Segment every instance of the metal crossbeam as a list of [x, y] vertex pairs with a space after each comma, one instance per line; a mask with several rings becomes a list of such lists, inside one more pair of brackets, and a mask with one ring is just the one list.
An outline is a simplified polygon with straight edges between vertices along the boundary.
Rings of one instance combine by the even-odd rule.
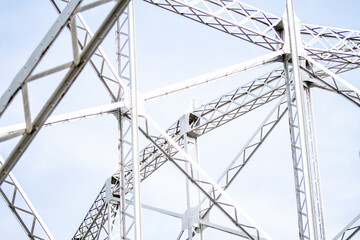
[[335, 78], [330, 76], [328, 77], [324, 77], [320, 78], [317, 73], [313, 73], [315, 72], [314, 70], [310, 70], [303, 67], [300, 68], [307, 73], [311, 78], [310, 80], [309, 78], [309, 84], [314, 87], [318, 87], [327, 90], [337, 93], [354, 103], [358, 106], [360, 106], [360, 95], [356, 92], [348, 88], [342, 84]]
[[344, 229], [339, 232], [333, 239], [334, 240], [347, 240], [354, 239], [353, 237], [359, 233], [360, 233], [360, 214], [359, 214], [347, 225], [346, 225]]
[[[118, 168], [107, 180], [74, 236], [72, 240], [89, 239], [142, 239], [139, 184], [168, 161], [172, 162], [206, 197], [201, 202], [199, 223], [248, 239], [271, 239], [256, 223], [247, 216], [225, 191], [288, 110], [300, 239], [325, 240], [325, 230], [311, 95], [310, 88], [314, 86], [336, 92], [360, 107], [360, 90], [337, 74], [360, 68], [360, 31], [321, 26], [301, 23], [296, 17], [292, 5], [293, 0], [287, 0], [287, 13], [281, 18], [237, 0], [228, 1], [224, 0], [144, 0], [152, 4], [271, 51], [262, 57], [138, 96], [136, 84], [134, 35], [132, 0], [127, 11], [129, 0], [115, 1], [115, 6], [103, 15], [105, 19], [94, 35], [80, 13], [113, 1], [107, 0], [95, 0], [86, 3], [81, 0], [50, 0], [60, 15], [0, 99], [0, 118], [21, 90], [25, 123], [0, 128], [0, 142], [22, 136], [0, 169], [0, 185], [13, 187], [12, 197], [0, 188], [1, 194], [31, 239], [44, 239], [33, 231], [40, 224], [48, 239], [54, 239], [10, 172], [42, 127], [68, 121], [114, 112], [119, 126], [119, 155]], [[188, 129], [184, 132], [181, 119], [175, 122], [167, 131], [163, 131], [141, 108], [139, 116], [137, 100], [150, 100], [188, 89], [273, 62], [283, 62], [284, 67], [273, 71], [223, 96], [192, 111], [188, 116]], [[281, 97], [280, 101], [216, 182], [206, 174], [187, 152], [188, 135], [198, 137]], [[85, 66], [87, 62], [91, 64], [97, 76], [109, 94], [112, 104], [53, 117], [49, 117]], [[65, 76], [33, 121], [29, 94], [28, 83], [65, 70]], [[37, 73], [37, 67], [65, 26], [70, 30], [71, 41], [68, 48], [72, 50], [72, 60]], [[111, 28], [117, 22], [115, 32], [117, 39], [117, 72], [99, 45]], [[205, 219], [215, 205], [239, 228], [235, 230], [208, 223]], [[334, 239], [352, 239], [360, 230], [359, 215], [344, 228]], [[139, 130], [151, 143], [139, 152], [137, 137]], [[28, 225], [21, 216], [20, 211], [33, 217], [32, 225]], [[193, 228], [183, 227], [178, 239], [182, 237], [184, 230], [188, 228], [188, 240], [193, 239]], [[27, 203], [26, 207], [15, 204], [19, 196]], [[138, 125], [138, 117], [144, 118], [145, 126]], [[67, 3], [61, 11], [60, 2]], [[287, 106], [283, 101], [287, 96]]]
[[[192, 131], [196, 132], [200, 135], [204, 134], [249, 112], [285, 94], [285, 86], [284, 81], [281, 77], [283, 72], [274, 71], [269, 74], [245, 85], [238, 89], [215, 100], [210, 103], [205, 105], [194, 111], [195, 115], [199, 116], [200, 120], [200, 124], [193, 127]], [[160, 167], [168, 160], [151, 145], [144, 149], [140, 155], [141, 161], [141, 172], [142, 180], [146, 178]], [[180, 122], [178, 121], [167, 130], [167, 133], [172, 137], [173, 137], [182, 145], [183, 140], [179, 134], [180, 130]], [[125, 175], [128, 176], [127, 185], [127, 189], [132, 189], [131, 163], [125, 168]]]
[[[123, 76], [119, 76], [111, 62], [102, 47], [98, 46], [95, 54], [91, 57], [89, 61], [96, 74], [103, 85], [107, 91], [112, 101], [116, 101], [120, 100], [121, 89], [125, 89], [121, 92], [125, 93], [129, 93], [127, 88], [129, 79], [124, 78]], [[82, 4], [76, 12], [77, 20], [75, 26], [78, 32], [76, 41], [79, 47], [79, 48], [83, 50], [87, 43], [92, 39], [94, 35], [90, 28], [81, 14], [81, 11], [88, 10], [87, 6], [95, 7], [109, 2], [110, 1], [100, 1], [84, 6]], [[56, 0], [49, 0], [53, 5], [58, 13], [60, 14], [62, 13], [59, 2], [68, 2], [70, 1]], [[68, 28], [71, 32], [71, 30], [68, 24]]]
[[197, 87], [203, 84], [213, 82], [220, 79], [234, 75], [257, 68], [264, 65], [279, 61], [284, 53], [285, 52], [281, 50], [259, 57], [257, 57], [248, 61], [241, 63], [200, 76], [186, 80], [182, 82], [169, 86], [146, 93], [142, 96], [145, 101], [169, 95], [170, 94], [179, 92], [184, 90], [188, 90], [192, 88]]
[[60, 15], [37, 47], [27, 61], [24, 66], [15, 77], [7, 90], [0, 98], [0, 117], [2, 116], [5, 110], [9, 105], [11, 101], [15, 96], [15, 95], [23, 86], [26, 87], [26, 81], [30, 76], [45, 54], [60, 33], [63, 28], [68, 22], [72, 14], [74, 14], [76, 9], [83, 0], [74, 0], [67, 5], [64, 12]]
[[[225, 170], [218, 179], [217, 182], [225, 192], [231, 184], [246, 165], [268, 136], [276, 126], [282, 118], [287, 111], [287, 100], [285, 94], [271, 111], [251, 137], [246, 143], [241, 150], [225, 169]], [[202, 206], [201, 211], [201, 219], [206, 219], [214, 205], [212, 202], [205, 198], [201, 202]], [[221, 193], [216, 193], [215, 197], [218, 201], [221, 196]]]
[[[246, 236], [246, 238], [255, 240], [255, 239], [259, 240], [261, 238], [272, 239], [269, 235], [248, 216], [215, 181], [211, 179], [187, 153], [170, 136], [157, 125], [155, 121], [150, 118], [147, 114], [144, 114], [145, 121], [151, 124], [162, 136], [162, 138], [152, 137], [156, 134], [151, 133], [149, 128], [144, 129], [140, 128], [140, 130], [156, 147], [160, 151], [189, 179], [192, 183], [220, 209]], [[216, 191], [222, 194], [224, 199], [222, 202], [215, 199]], [[181, 156], [175, 155], [169, 146], [172, 146]], [[192, 172], [187, 173], [184, 165], [188, 165]], [[199, 172], [201, 178], [196, 178], [195, 170]], [[246, 221], [245, 225], [242, 221]]]
[[[251, 82], [200, 107], [194, 111], [195, 115], [199, 116], [200, 120], [200, 125], [192, 125], [192, 131], [198, 132], [200, 135], [204, 134], [237, 118], [271, 101], [276, 99], [285, 94], [285, 83], [283, 78], [284, 72], [281, 70], [275, 70]], [[141, 150], [140, 156], [141, 172], [140, 171], [141, 181], [145, 180], [149, 176], [166, 163], [168, 159], [154, 146], [150, 145]], [[81, 226], [87, 228], [90, 226], [99, 230], [101, 229], [91, 222], [97, 221], [97, 215], [93, 213], [99, 210], [94, 203], [87, 214]], [[167, 130], [167, 134], [176, 139], [179, 144], [183, 146], [183, 139], [180, 133], [180, 119]], [[128, 193], [132, 188], [132, 163], [131, 158], [126, 158], [128, 163], [125, 167], [125, 180], [126, 178], [125, 189]], [[106, 198], [102, 193], [103, 189], [96, 199]], [[114, 173], [112, 177], [117, 178], [118, 173]], [[171, 151], [175, 154], [177, 151], [174, 149]], [[91, 218], [93, 221], [84, 221]], [[125, 157], [129, 155], [129, 153], [125, 153]]]
[[[256, 8], [240, 1], [209, 1], [205, 0], [199, 1], [181, 1], [145, 0], [145, 1], [188, 18], [224, 32], [231, 35], [273, 51], [281, 49], [284, 43], [280, 33], [283, 31], [283, 19], [279, 17]], [[304, 46], [304, 48], [308, 55], [319, 61], [323, 61], [328, 68], [333, 69], [338, 73], [348, 71], [359, 67], [360, 61], [359, 55], [360, 49], [360, 31], [330, 27], [308, 24], [300, 24], [300, 32]]]
[[[21, 186], [12, 173], [9, 173], [8, 177], [0, 188], [0, 194], [4, 199], [7, 204], [20, 224], [30, 239], [49, 240], [55, 240], [52, 234], [31, 202], [24, 191]], [[4, 162], [3, 158], [0, 155], [0, 167]], [[30, 216], [31, 221], [25, 221], [26, 218], [27, 220]], [[10, 189], [12, 191], [7, 191]]]
[[300, 24], [300, 30], [305, 50], [306, 50], [308, 55], [316, 60], [324, 62], [329, 69], [333, 69], [337, 73], [348, 71], [359, 67], [360, 61], [359, 52], [360, 54], [360, 31], [330, 27], [307, 24]]
[[[65, 123], [77, 120], [87, 119], [93, 117], [101, 116], [106, 114], [113, 113], [122, 108], [125, 108], [125, 104], [122, 102], [118, 102], [114, 103], [91, 108], [86, 109], [68, 113], [50, 117], [47, 119], [43, 125], [43, 127], [52, 126], [58, 124]], [[19, 123], [21, 124], [16, 124], [8, 126], [2, 127], [0, 129], [0, 142], [10, 139], [10, 138], [22, 135], [26, 129], [26, 123]]]
[[[67, 73], [57, 88], [49, 99], [33, 122], [32, 131], [24, 133], [23, 137], [20, 140], [17, 145], [13, 150], [0, 170], [0, 184], [4, 181], [7, 175], [15, 165], [23, 153], [32, 141], [41, 128], [45, 121], [54, 110], [64, 95], [68, 90], [94, 53], [104, 38], [104, 37], [110, 30], [125, 7], [128, 3], [128, 0], [124, 0], [117, 3], [108, 14], [96, 33], [86, 46], [80, 55], [79, 63], [72, 65]], [[66, 11], [67, 16], [68, 14], [67, 21], [70, 17], [73, 14], [76, 8], [73, 8], [72, 11]], [[5, 98], [11, 100], [8, 96]], [[77, 2], [77, 6], [81, 2]], [[70, 8], [73, 5], [69, 5]]]
[[[246, 238], [246, 236], [240, 231], [236, 230], [226, 227], [216, 224], [208, 222], [209, 221], [200, 220], [199, 223], [204, 226], [212, 228], [217, 230], [222, 231], [226, 233], [234, 235], [242, 238]], [[258, 238], [261, 240], [266, 240], [263, 238]]]
[[217, 0], [213, 1], [205, 0], [194, 0], [190, 1], [174, 0], [169, 1], [161, 0], [145, 0], [145, 1], [188, 18], [239, 38], [270, 50], [278, 50], [284, 43], [280, 35], [277, 30], [277, 27], [281, 21], [281, 18], [261, 10], [237, 0], [231, 1]]

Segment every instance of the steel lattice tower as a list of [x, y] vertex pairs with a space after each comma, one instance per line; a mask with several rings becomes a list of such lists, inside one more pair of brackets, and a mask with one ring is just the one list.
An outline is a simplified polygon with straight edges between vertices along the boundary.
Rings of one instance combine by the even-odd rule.
[[[27, 149], [43, 127], [98, 116], [112, 116], [116, 121], [118, 143], [118, 157], [115, 171], [108, 177], [73, 236], [72, 240], [89, 239], [143, 239], [143, 226], [150, 223], [142, 219], [142, 211], [152, 211], [176, 218], [181, 222], [175, 239], [207, 239], [207, 229], [215, 229], [228, 236], [243, 239], [275, 239], [244, 211], [229, 191], [231, 185], [250, 163], [282, 119], [288, 122], [296, 208], [299, 239], [358, 239], [360, 230], [359, 214], [335, 236], [327, 236], [321, 185], [312, 96], [313, 89], [332, 92], [360, 107], [360, 90], [345, 79], [340, 74], [358, 69], [360, 62], [360, 31], [301, 23], [295, 14], [292, 0], [286, 0], [286, 11], [282, 17], [261, 10], [240, 1], [206, 0], [182, 1], [144, 0], [151, 4], [197, 22], [236, 39], [266, 50], [267, 54], [219, 70], [144, 93], [138, 92], [135, 42], [134, 2], [129, 0], [118, 1], [102, 0], [85, 1], [79, 0], [50, 0], [58, 15], [48, 31], [0, 98], [0, 119], [7, 124], [0, 128], [0, 142], [8, 153], [5, 159], [0, 156], [0, 193], [18, 221], [30, 239], [55, 239], [32, 204], [12, 172]], [[164, 130], [147, 108], [149, 102], [211, 83], [242, 74], [255, 69], [266, 69], [265, 73], [227, 93], [201, 106], [194, 104], [168, 128]], [[216, 179], [203, 168], [207, 163], [201, 156], [199, 144], [203, 135], [252, 114], [256, 109], [265, 109], [269, 113], [261, 115], [263, 119], [233, 159], [225, 159], [226, 166]], [[185, 209], [183, 213], [148, 205], [142, 202], [141, 187], [169, 163], [185, 179], [184, 202]], [[108, 97], [107, 104], [82, 110], [58, 114], [56, 110], [81, 74], [86, 72], [86, 65], [94, 69], [90, 77], [99, 80]], [[57, 79], [50, 95], [39, 96], [43, 101], [34, 100], [40, 92], [33, 91], [33, 83], [41, 82], [45, 78]], [[59, 41], [63, 43], [62, 48], [71, 53], [71, 60], [53, 61], [47, 57]], [[108, 55], [100, 45], [111, 32], [115, 33], [115, 52]], [[87, 13], [95, 9], [102, 9], [96, 17], [96, 29], [91, 29], [86, 21]], [[14, 110], [19, 116], [19, 99], [24, 120], [23, 124], [14, 124], [12, 117]], [[168, 114], [165, 108], [157, 110], [162, 114]], [[218, 217], [224, 224], [214, 221]]]

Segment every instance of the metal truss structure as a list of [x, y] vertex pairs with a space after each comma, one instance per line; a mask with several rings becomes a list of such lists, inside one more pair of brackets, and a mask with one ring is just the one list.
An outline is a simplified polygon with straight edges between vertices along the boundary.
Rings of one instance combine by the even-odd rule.
[[[360, 90], [338, 75], [360, 67], [360, 31], [305, 24], [301, 23], [294, 13], [292, 0], [288, 0], [284, 16], [278, 17], [237, 0], [190, 0], [144, 0], [149, 3], [268, 50], [268, 54], [210, 73], [143, 94], [138, 94], [135, 60], [134, 13], [133, 1], [125, 0], [66, 1], [50, 0], [59, 14], [57, 19], [28, 60], [5, 91], [0, 100], [0, 117], [4, 118], [14, 98], [19, 94], [23, 100], [24, 123], [0, 127], [0, 142], [19, 139], [4, 162], [1, 158], [0, 179], [0, 193], [30, 239], [55, 239], [11, 172], [42, 127], [100, 115], [113, 114], [118, 124], [119, 152], [118, 167], [106, 181], [72, 238], [73, 240], [98, 239], [142, 239], [141, 210], [147, 209], [182, 219], [182, 227], [177, 239], [205, 239], [204, 233], [209, 227], [244, 239], [273, 239], [261, 226], [252, 219], [230, 195], [227, 190], [284, 116], [288, 115], [295, 186], [299, 239], [321, 240], [330, 239], [326, 236], [313, 112], [311, 89], [316, 88], [332, 91], [360, 107]], [[276, 63], [281, 66], [209, 102], [186, 113], [167, 129], [163, 129], [145, 110], [144, 102], [196, 87], [250, 70]], [[236, 156], [228, 165], [215, 181], [200, 165], [198, 139], [205, 134], [249, 113], [272, 103], [273, 108]], [[140, 184], [148, 178], [167, 162], [171, 162], [186, 178], [187, 211], [181, 214], [141, 203]], [[55, 116], [50, 116], [87, 64], [91, 65], [110, 98], [109, 104]], [[36, 116], [31, 116], [28, 84], [41, 78], [62, 72], [61, 81]], [[58, 37], [66, 31], [70, 32], [71, 40], [66, 47], [72, 51], [72, 60], [40, 71], [38, 66]], [[100, 44], [115, 25], [117, 66], [113, 66]], [[100, 26], [93, 33], [81, 12], [107, 5], [108, 12], [99, 16]], [[357, 239], [360, 228], [358, 214], [334, 239]], [[211, 222], [209, 216], [214, 209], [218, 210], [233, 224], [232, 228]], [[146, 139], [148, 145], [139, 150], [139, 135]], [[195, 196], [190, 190], [191, 186], [197, 188]], [[31, 217], [32, 221], [25, 221], [25, 215]]]

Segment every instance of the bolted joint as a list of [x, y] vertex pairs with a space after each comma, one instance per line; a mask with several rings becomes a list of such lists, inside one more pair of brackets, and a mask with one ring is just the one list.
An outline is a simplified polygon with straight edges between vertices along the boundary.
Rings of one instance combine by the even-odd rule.
[[182, 217], [182, 230], [185, 230], [190, 228], [194, 228], [196, 232], [196, 229], [199, 229], [199, 208], [197, 207], [192, 207], [194, 208], [190, 208], [186, 211]]
[[[121, 119], [121, 117], [130, 112], [130, 110], [127, 106], [123, 106], [112, 112], [112, 113], [116, 118], [119, 122]], [[123, 119], [127, 119], [126, 117]]]
[[180, 120], [180, 134], [183, 135], [187, 134], [189, 136], [193, 138], [196, 138], [201, 135], [200, 131], [195, 129], [197, 128], [196, 127], [200, 125], [200, 117], [197, 115], [193, 113], [187, 113], [183, 115]]
[[118, 186], [118, 180], [112, 176], [110, 176], [107, 180], [105, 184], [106, 192], [106, 202], [109, 203], [113, 203], [117, 204], [120, 203], [120, 196], [119, 192], [113, 190], [117, 189], [116, 186], [117, 184]]

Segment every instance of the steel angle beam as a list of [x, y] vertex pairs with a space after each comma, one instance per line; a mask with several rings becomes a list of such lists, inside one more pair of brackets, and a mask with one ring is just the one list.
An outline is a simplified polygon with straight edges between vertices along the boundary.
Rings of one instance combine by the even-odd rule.
[[115, 23], [121, 13], [127, 5], [129, 1], [127, 0], [117, 2], [115, 6], [111, 10], [93, 37], [83, 50], [79, 58], [79, 63], [72, 65], [59, 85], [47, 102], [43, 107], [33, 123], [33, 130], [25, 133], [11, 153], [0, 170], [0, 184], [3, 182], [7, 175], [11, 170], [39, 131], [46, 120], [56, 107], [60, 101], [87, 63], [111, 28]]
[[191, 1], [173, 0], [169, 1], [163, 0], [145, 0], [145, 1], [195, 21], [229, 34], [241, 39], [255, 44], [270, 50], [275, 50], [280, 49], [284, 42], [277, 30], [277, 27], [282, 20], [282, 19], [274, 15], [261, 10], [237, 0], [231, 1], [217, 0], [213, 1], [203, 0], [198, 1], [196, 0]]
[[334, 240], [345, 240], [356, 239], [355, 236], [359, 237], [358, 233], [360, 233], [360, 214], [359, 214], [347, 225], [346, 225], [344, 229], [339, 232], [333, 239]]
[[[144, 0], [150, 3], [221, 31], [270, 50], [274, 51], [282, 48], [284, 44], [281, 34], [283, 26], [283, 19], [274, 15], [261, 10], [240, 1], [224, 1], [220, 0], [214, 1], [209, 1], [205, 0], [199, 1], [186, 1], [174, 0], [170, 1], [158, 0]], [[359, 53], [360, 51], [360, 31], [330, 27], [308, 24], [300, 24], [300, 31], [305, 49], [308, 55], [319, 61], [325, 62], [328, 68], [333, 69], [338, 73], [348, 71], [359, 67], [360, 61]]]
[[[109, 104], [100, 106], [81, 110], [64, 114], [53, 116], [48, 118], [43, 125], [43, 127], [56, 125], [57, 124], [65, 123], [78, 120], [87, 119], [92, 117], [101, 116], [107, 114], [113, 113], [126, 106], [123, 102], [116, 102]], [[26, 130], [26, 123], [19, 123], [21, 124], [16, 124], [3, 127], [0, 128], [0, 142], [9, 139], [13, 136], [18, 136], [23, 134]]]
[[[237, 228], [245, 234], [247, 239], [261, 239], [259, 238], [271, 239], [271, 237], [258, 225], [242, 210], [220, 186], [208, 176], [190, 156], [164, 131], [150, 118], [147, 114], [143, 113], [145, 121], [151, 125], [163, 136], [161, 139], [152, 137], [156, 135], [148, 128], [144, 129], [140, 128], [145, 137], [149, 139], [154, 146], [166, 156], [189, 180], [206, 196], [234, 223]], [[220, 192], [225, 200], [219, 201], [214, 198], [216, 192]], [[181, 156], [173, 156], [170, 146], [176, 149]], [[194, 170], [189, 173], [187, 173], [183, 163], [188, 164], [189, 168]], [[196, 178], [195, 170], [199, 172], [201, 179]], [[166, 145], [161, 143], [166, 140]], [[246, 221], [245, 225], [242, 221]], [[210, 195], [208, 193], [210, 189]]]
[[333, 72], [321, 64], [315, 61], [315, 60], [308, 56], [306, 56], [305, 59], [318, 68], [326, 74], [337, 80], [337, 82], [354, 92], [358, 95], [360, 95], [360, 90]]
[[[277, 76], [273, 78], [262, 77], [248, 84], [205, 105], [200, 107], [196, 110], [193, 113], [200, 118], [200, 124], [196, 126], [193, 126], [192, 131], [197, 132], [197, 134], [201, 135], [217, 128], [263, 105], [280, 97], [285, 94], [285, 85], [282, 71], [279, 72], [275, 71], [271, 73]], [[141, 161], [141, 175], [143, 180], [155, 171], [166, 162], [166, 158], [157, 150], [153, 146], [149, 146], [144, 149], [140, 155]], [[167, 131], [170, 136], [175, 138], [180, 145], [183, 145], [183, 139], [180, 134], [180, 121], [176, 121]], [[131, 171], [125, 169], [125, 174], [128, 180], [127, 186], [128, 190], [132, 188], [131, 175]], [[126, 169], [132, 169], [129, 165]]]
[[[284, 67], [286, 72], [288, 104], [291, 146], [292, 152], [296, 197], [297, 203], [299, 235], [301, 240], [306, 239], [325, 239], [325, 234], [319, 174], [318, 167], [318, 163], [314, 127], [311, 99], [309, 90], [304, 90], [304, 82], [300, 73], [300, 61], [299, 57], [303, 49], [299, 37], [298, 23], [296, 21], [292, 0], [287, 0], [287, 13], [288, 25], [286, 30], [289, 41], [291, 52], [284, 62]], [[292, 72], [290, 75], [289, 64], [290, 59], [292, 66]]]
[[[114, 67], [110, 61], [102, 47], [99, 45], [95, 53], [90, 59], [89, 61], [96, 74], [111, 98], [111, 101], [118, 101], [121, 97], [121, 89], [123, 89], [122, 93], [123, 92], [128, 93], [129, 90], [127, 88], [128, 82], [124, 81], [125, 79], [121, 76], [119, 76]], [[111, 1], [99, 1], [85, 5], [81, 5], [76, 12], [76, 14], [78, 21], [76, 21], [76, 28], [79, 33], [77, 36], [77, 43], [79, 47], [83, 50], [87, 43], [92, 39], [94, 35], [90, 28], [81, 14], [81, 10], [88, 10], [88, 5], [95, 7], [109, 2]], [[63, 12], [60, 8], [60, 2], [68, 2], [70, 1], [56, 0], [49, 0], [53, 5], [58, 13], [60, 14]], [[71, 31], [70, 25], [67, 25], [68, 29]], [[116, 89], [113, 89], [112, 85], [116, 85]]]
[[335, 72], [339, 73], [351, 70], [359, 67], [360, 61], [360, 31], [356, 30], [345, 29], [323, 26], [308, 24], [300, 24], [300, 31], [303, 36], [303, 43], [308, 55], [318, 61], [324, 62], [327, 67], [334, 70]]
[[[261, 124], [235, 157], [226, 168], [224, 172], [220, 176], [216, 182], [220, 185], [222, 189], [226, 191], [231, 184], [237, 176], [243, 169], [263, 143], [280, 121], [287, 111], [287, 100], [285, 94], [265, 118]], [[206, 219], [214, 205], [209, 199], [204, 198], [201, 202], [201, 219]], [[221, 193], [216, 193], [215, 197], [217, 201], [221, 197]]]
[[[318, 71], [310, 70], [306, 68], [302, 67], [300, 68], [307, 73], [311, 78], [309, 82], [309, 87], [316, 87], [330, 91], [338, 94], [344, 97], [358, 106], [360, 106], [360, 95], [356, 92], [350, 89], [342, 84], [335, 78], [328, 75], [327, 77], [323, 75], [327, 75], [322, 71], [320, 70]], [[318, 73], [315, 73], [320, 71], [322, 73], [320, 74], [316, 74]], [[321, 75], [324, 77], [319, 77], [319, 75]]]
[[[237, 89], [214, 100], [196, 109], [193, 113], [200, 117], [200, 124], [196, 126], [192, 125], [193, 131], [199, 132], [200, 134], [204, 134], [221, 126], [267, 103], [279, 98], [285, 94], [285, 88], [284, 71], [279, 69], [273, 71], [246, 84]], [[143, 181], [169, 160], [157, 148], [150, 144], [140, 152], [141, 177], [141, 181]], [[96, 200], [86, 215], [78, 231], [82, 231], [80, 229], [97, 228], [93, 232], [99, 231], [102, 228], [93, 222], [98, 221], [97, 216], [102, 216], [95, 213], [99, 211], [99, 206], [95, 203], [105, 198], [101, 191]], [[180, 133], [180, 120], [178, 120], [167, 130], [167, 134], [176, 139], [179, 145], [183, 146], [183, 139]], [[124, 170], [126, 182], [124, 187], [127, 193], [132, 189], [132, 164], [130, 160]], [[172, 147], [172, 154], [174, 155], [178, 152]], [[119, 174], [117, 171], [112, 177], [117, 178]]]
[[99, 235], [102, 228], [105, 227], [103, 223], [104, 219], [106, 220], [108, 216], [107, 211], [106, 193], [106, 189], [105, 185], [104, 185], [91, 207], [90, 210], [85, 217], [81, 225], [80, 226], [72, 239], [74, 240], [87, 239], [97, 239]]
[[142, 96], [145, 101], [168, 95], [179, 92], [184, 90], [188, 90], [195, 87], [212, 82], [231, 76], [250, 70], [272, 63], [277, 62], [282, 60], [282, 57], [285, 52], [281, 50], [279, 50], [247, 61], [228, 67], [203, 75], [193, 78], [162, 88], [143, 94]]
[[37, 47], [33, 52], [27, 61], [24, 66], [15, 77], [11, 83], [9, 87], [1, 97], [0, 100], [0, 117], [2, 116], [5, 110], [9, 105], [11, 101], [15, 96], [15, 95], [21, 88], [26, 82], [47, 51], [60, 33], [63, 28], [68, 22], [71, 16], [82, 1], [83, 0], [72, 0], [66, 7], [64, 12], [60, 15]]
[[[241, 232], [242, 231], [234, 230], [234, 229], [223, 226], [209, 222], [204, 220], [199, 220], [200, 224], [207, 227], [230, 234], [243, 238], [247, 238], [248, 237]], [[266, 240], [263, 238], [259, 238], [259, 240]]]
[[[37, 239], [48, 240], [55, 240], [52, 234], [31, 202], [23, 189], [12, 173], [10, 172], [8, 177], [0, 188], [0, 194], [3, 198], [16, 218], [23, 229], [29, 238], [33, 240]], [[4, 162], [3, 158], [0, 155], [0, 167]], [[31, 221], [27, 221], [27, 219], [31, 218]], [[11, 191], [4, 190], [6, 189], [11, 189]]]

